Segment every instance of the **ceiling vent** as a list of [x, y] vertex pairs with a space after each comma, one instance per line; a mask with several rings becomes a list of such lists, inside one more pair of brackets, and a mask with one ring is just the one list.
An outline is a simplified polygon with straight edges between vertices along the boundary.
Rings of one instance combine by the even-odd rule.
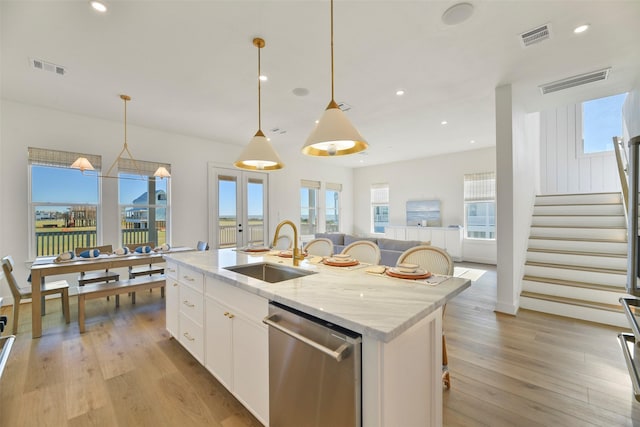
[[288, 131], [277, 127], [275, 127], [269, 130], [273, 133], [282, 134], [284, 134]]
[[546, 24], [520, 34], [520, 40], [523, 47], [527, 47], [537, 43], [541, 42], [550, 38], [551, 36], [551, 24]]
[[608, 76], [611, 67], [605, 69], [570, 77], [560, 80], [539, 86], [543, 95], [554, 92], [594, 82], [605, 80], [609, 77]]
[[58, 65], [39, 59], [30, 58], [31, 67], [37, 70], [46, 71], [54, 73], [63, 77], [67, 72], [65, 67]]
[[344, 102], [339, 102], [338, 105], [339, 109], [343, 111], [349, 111], [352, 107], [348, 104]]

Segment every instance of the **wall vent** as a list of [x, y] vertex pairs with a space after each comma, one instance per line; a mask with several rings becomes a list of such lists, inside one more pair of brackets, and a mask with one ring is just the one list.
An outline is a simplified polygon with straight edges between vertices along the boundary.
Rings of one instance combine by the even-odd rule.
[[606, 80], [611, 69], [611, 67], [604, 69], [583, 74], [570, 77], [560, 80], [545, 84], [539, 86], [543, 95], [546, 94], [574, 87], [598, 81]]
[[64, 76], [67, 72], [66, 68], [62, 66], [58, 65], [39, 59], [34, 58], [30, 58], [31, 67], [37, 70], [39, 70], [51, 72], [61, 76]]
[[537, 43], [541, 42], [550, 38], [551, 36], [551, 24], [546, 24], [520, 34], [520, 40], [523, 47], [527, 47]]

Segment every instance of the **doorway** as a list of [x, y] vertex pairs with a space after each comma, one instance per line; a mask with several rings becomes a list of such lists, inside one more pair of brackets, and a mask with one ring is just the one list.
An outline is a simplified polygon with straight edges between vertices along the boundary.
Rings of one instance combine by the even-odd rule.
[[209, 240], [214, 248], [221, 248], [244, 247], [250, 245], [264, 245], [268, 236], [268, 209], [267, 205], [268, 195], [268, 174], [215, 167], [210, 167], [209, 193], [211, 197], [209, 220]]

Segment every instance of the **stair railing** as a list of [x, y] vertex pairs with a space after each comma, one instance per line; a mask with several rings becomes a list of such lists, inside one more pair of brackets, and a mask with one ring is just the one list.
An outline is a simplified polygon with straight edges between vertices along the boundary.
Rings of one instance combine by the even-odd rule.
[[612, 137], [614, 146], [614, 150], [617, 164], [618, 173], [621, 185], [621, 188], [625, 217], [627, 216], [628, 202], [628, 197], [629, 190], [627, 173], [628, 171], [628, 164], [627, 151], [625, 150], [622, 137]]
[[640, 295], [637, 288], [638, 266], [638, 261], [637, 257], [638, 245], [638, 182], [640, 175], [640, 157], [639, 159], [640, 134], [630, 139], [628, 143], [629, 149], [628, 176], [628, 198], [627, 209], [628, 227], [627, 231], [628, 241], [627, 284], [626, 289], [629, 294], [636, 296]]

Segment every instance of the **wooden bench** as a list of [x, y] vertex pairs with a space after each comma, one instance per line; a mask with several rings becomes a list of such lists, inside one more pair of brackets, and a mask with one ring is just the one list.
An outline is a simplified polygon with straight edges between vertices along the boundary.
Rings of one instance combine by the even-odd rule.
[[115, 295], [161, 287], [165, 286], [165, 275], [154, 275], [156, 276], [142, 277], [138, 278], [105, 283], [88, 284], [78, 287], [78, 320], [80, 333], [85, 332], [85, 300], [100, 298], [107, 296]]

